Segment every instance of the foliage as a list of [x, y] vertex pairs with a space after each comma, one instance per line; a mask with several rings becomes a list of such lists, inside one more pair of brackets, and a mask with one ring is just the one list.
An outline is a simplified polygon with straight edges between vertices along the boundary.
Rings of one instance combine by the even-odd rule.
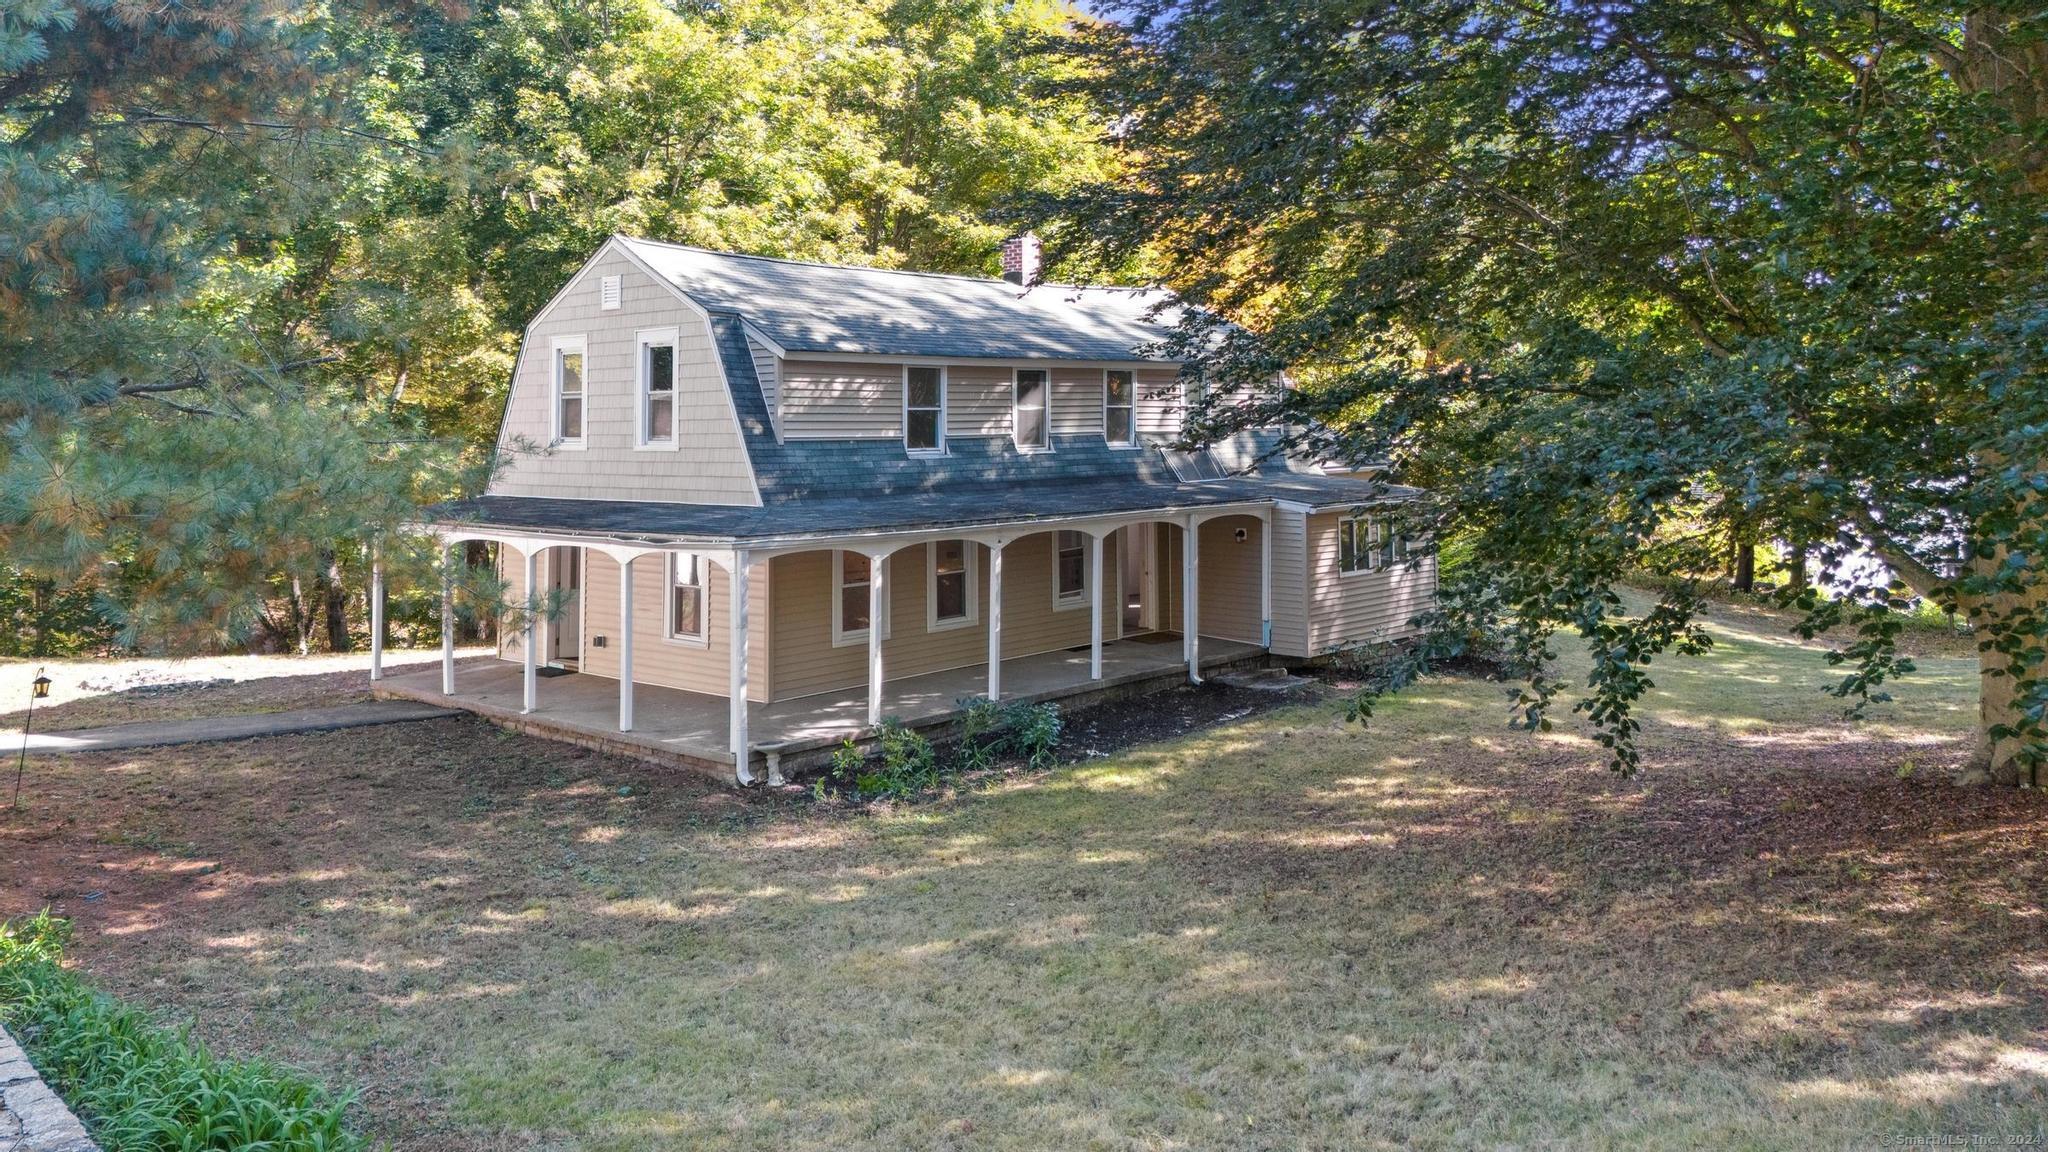
[[[895, 717], [885, 718], [878, 732], [875, 753], [870, 757], [849, 737], [834, 751], [826, 778], [848, 788], [861, 798], [903, 798], [934, 788], [938, 780], [935, 751], [929, 740]], [[828, 791], [821, 782], [814, 789], [821, 797]]]
[[1019, 701], [1003, 704], [981, 697], [962, 702], [961, 759], [964, 767], [970, 770], [988, 768], [1004, 755], [1014, 755], [1024, 759], [1034, 770], [1049, 767], [1055, 762], [1058, 739], [1063, 729], [1063, 719], [1056, 704]]
[[[1433, 491], [1406, 513], [1415, 535], [1462, 544], [1467, 562], [1445, 568], [1443, 605], [1417, 668], [1497, 625], [1539, 669], [1557, 632], [1574, 632], [1595, 659], [1580, 702], [1624, 772], [1637, 767], [1632, 714], [1656, 655], [1705, 647], [1694, 621], [1700, 584], [1721, 572], [1730, 541], [1809, 549], [1834, 598], [1803, 598], [1814, 626], [1841, 619], [1859, 639], [1836, 654], [1849, 671], [1830, 690], [1862, 708], [1909, 667], [1893, 655], [1888, 622], [1913, 595], [1961, 612], [1983, 643], [1985, 721], [1977, 763], [2010, 781], [2048, 758], [2048, 386], [2048, 267], [2037, 255], [2048, 234], [2048, 25], [2023, 10], [1949, 3], [1710, 5], [1681, 0], [1620, 6], [1452, 0], [1263, 4], [1137, 0], [1129, 29], [1102, 29], [1090, 42], [1092, 91], [1118, 128], [1123, 178], [1048, 207], [1094, 228], [1083, 237], [1108, 258], [1146, 252], [1192, 303], [1175, 343], [1212, 385], [1187, 434], [1196, 439], [1276, 419], [1303, 429], [1298, 443]], [[1647, 569], [1671, 590], [1647, 616], [1623, 613], [1618, 583]], [[1537, 671], [1522, 699], [1521, 723], [1540, 729], [1565, 684]], [[1284, 367], [1302, 386], [1282, 395], [1260, 387]], [[1857, 575], [1871, 553], [1896, 577]]]
[[60, 963], [70, 924], [45, 912], [35, 917], [0, 924], [0, 1017], [23, 1044], [35, 1066], [80, 1117], [106, 1152], [132, 1152], [264, 1149], [279, 1152], [342, 1152], [369, 1147], [342, 1122], [348, 1103], [298, 1075], [265, 1062], [220, 1060], [187, 1034], [153, 1025], [145, 1014], [86, 987]]
[[119, 629], [95, 587], [89, 581], [61, 587], [55, 581], [31, 575], [11, 566], [0, 564], [0, 658], [35, 658], [78, 655], [106, 651]]

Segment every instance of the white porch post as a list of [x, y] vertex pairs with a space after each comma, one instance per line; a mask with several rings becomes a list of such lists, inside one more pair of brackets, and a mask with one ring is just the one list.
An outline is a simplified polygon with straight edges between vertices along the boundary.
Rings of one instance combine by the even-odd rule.
[[1090, 680], [1102, 680], [1102, 648], [1103, 626], [1102, 599], [1104, 589], [1102, 581], [1103, 561], [1103, 535], [1090, 533], [1090, 569], [1087, 586], [1090, 592], [1091, 627]]
[[621, 557], [617, 562], [620, 570], [619, 685], [619, 732], [631, 732], [634, 721], [634, 694], [633, 661], [634, 625], [632, 557]]
[[884, 613], [887, 600], [886, 586], [887, 556], [869, 556], [868, 667], [868, 702], [867, 723], [872, 726], [880, 724], [882, 716], [884, 677], [884, 662], [882, 645]]
[[455, 645], [455, 623], [453, 581], [456, 548], [444, 545], [442, 552], [441, 637], [442, 661], [442, 693], [451, 697], [455, 691], [454, 653]]
[[533, 713], [537, 708], [537, 655], [538, 613], [537, 583], [538, 577], [537, 550], [529, 546], [524, 554], [525, 619], [523, 633], [523, 699], [522, 714]]
[[740, 549], [733, 552], [733, 562], [729, 570], [729, 697], [731, 748], [735, 758], [736, 780], [743, 784], [751, 782], [747, 695], [748, 681], [749, 603], [749, 576], [750, 558], [747, 550]]
[[385, 600], [384, 573], [380, 549], [374, 543], [371, 550], [372, 570], [370, 601], [371, 631], [371, 655], [370, 678], [373, 682], [383, 679], [384, 618]]
[[988, 682], [987, 697], [991, 702], [1000, 700], [1001, 629], [1002, 619], [1002, 554], [1005, 542], [998, 540], [989, 544], [988, 664]]
[[1261, 599], [1262, 647], [1270, 649], [1272, 642], [1273, 616], [1273, 539], [1273, 512], [1268, 508], [1261, 517]]
[[1183, 631], [1190, 683], [1200, 683], [1199, 657], [1199, 588], [1198, 575], [1199, 523], [1192, 515], [1187, 518], [1184, 532], [1183, 563]]

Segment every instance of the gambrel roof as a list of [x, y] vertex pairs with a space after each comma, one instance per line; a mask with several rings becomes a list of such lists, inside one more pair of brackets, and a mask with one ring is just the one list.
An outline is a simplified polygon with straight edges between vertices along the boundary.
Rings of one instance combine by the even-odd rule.
[[1156, 346], [1168, 336], [1178, 312], [1167, 290], [1042, 284], [1026, 288], [1002, 279], [821, 264], [720, 252], [629, 237], [616, 237], [640, 262], [709, 311], [742, 315], [753, 332], [782, 354], [829, 353], [908, 357], [1115, 362], [1164, 361]]

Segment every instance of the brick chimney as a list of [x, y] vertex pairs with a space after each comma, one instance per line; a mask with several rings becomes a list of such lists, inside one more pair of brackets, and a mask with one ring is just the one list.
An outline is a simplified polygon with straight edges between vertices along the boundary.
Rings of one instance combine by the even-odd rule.
[[1002, 241], [1001, 262], [1003, 279], [1028, 288], [1040, 281], [1042, 269], [1041, 244], [1039, 238], [1033, 233], [1028, 232]]

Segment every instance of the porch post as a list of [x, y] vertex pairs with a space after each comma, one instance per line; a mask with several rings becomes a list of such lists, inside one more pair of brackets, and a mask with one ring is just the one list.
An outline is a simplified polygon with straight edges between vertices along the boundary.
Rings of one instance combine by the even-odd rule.
[[1186, 521], [1183, 554], [1183, 624], [1189, 683], [1200, 683], [1199, 657], [1199, 582], [1198, 577], [1199, 523], [1191, 514]]
[[884, 677], [884, 664], [882, 647], [884, 611], [887, 602], [886, 583], [887, 557], [869, 556], [868, 670], [868, 704], [867, 723], [872, 726], [880, 724], [882, 716]]
[[731, 745], [735, 758], [736, 780], [743, 784], [751, 782], [747, 695], [748, 681], [749, 603], [749, 552], [743, 548], [733, 552], [733, 562], [729, 571], [729, 698]]
[[633, 661], [634, 624], [632, 557], [618, 559], [620, 573], [619, 688], [619, 732], [631, 732], [634, 721], [634, 694]]
[[1087, 586], [1090, 592], [1091, 623], [1090, 680], [1102, 680], [1102, 648], [1103, 626], [1102, 602], [1103, 540], [1100, 534], [1090, 533], [1090, 570]]
[[370, 598], [371, 634], [371, 655], [370, 678], [373, 682], [383, 680], [385, 585], [381, 551], [374, 542], [371, 547], [372, 573]]
[[451, 697], [455, 691], [454, 657], [455, 641], [455, 621], [453, 587], [453, 573], [456, 551], [454, 547], [443, 545], [442, 556], [441, 625], [442, 673], [442, 693]]
[[999, 540], [989, 545], [988, 666], [988, 682], [987, 697], [992, 702], [1000, 700], [1001, 627], [1002, 623], [1002, 554], [1005, 542]]
[[1271, 509], [1266, 509], [1261, 518], [1261, 543], [1262, 547], [1261, 594], [1262, 647], [1270, 649], [1272, 642], [1273, 616], [1273, 582], [1272, 577], [1274, 553], [1272, 537], [1273, 527], [1273, 514]]
[[523, 699], [522, 714], [532, 713], [537, 710], [538, 568], [537, 550], [529, 545], [524, 554], [524, 584], [526, 617], [523, 632]]

